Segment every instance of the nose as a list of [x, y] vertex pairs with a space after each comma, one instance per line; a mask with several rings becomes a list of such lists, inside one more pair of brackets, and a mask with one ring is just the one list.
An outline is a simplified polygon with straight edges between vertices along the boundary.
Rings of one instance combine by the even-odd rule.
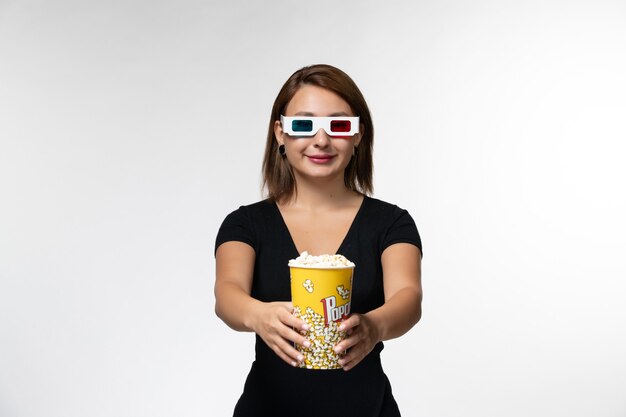
[[315, 143], [314, 141], [314, 146], [321, 148], [324, 148], [330, 145], [330, 138], [324, 129], [319, 129], [315, 135], [314, 137]]

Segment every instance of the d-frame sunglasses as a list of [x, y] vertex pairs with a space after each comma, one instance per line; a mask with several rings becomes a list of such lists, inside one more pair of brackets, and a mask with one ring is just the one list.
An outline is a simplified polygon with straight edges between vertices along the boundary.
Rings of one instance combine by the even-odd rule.
[[314, 136], [322, 128], [329, 136], [347, 138], [359, 133], [359, 117], [311, 117], [303, 116], [289, 117], [281, 115], [281, 122], [283, 131], [291, 136], [302, 137], [309, 137]]

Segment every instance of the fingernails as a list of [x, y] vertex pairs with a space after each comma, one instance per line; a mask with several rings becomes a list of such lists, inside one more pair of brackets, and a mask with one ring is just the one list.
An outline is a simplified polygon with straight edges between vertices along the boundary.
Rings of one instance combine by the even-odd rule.
[[342, 352], [343, 349], [339, 346], [341, 345], [338, 345], [334, 347], [334, 349], [335, 353], [339, 353]]
[[298, 362], [302, 362], [304, 360], [303, 355], [302, 357], [301, 355], [297, 357]]
[[344, 359], [340, 359], [336, 362], [341, 366], [343, 366], [345, 364], [345, 360]]
[[291, 366], [296, 367], [297, 365], [298, 364], [294, 361], [292, 361], [291, 364]]
[[309, 330], [310, 326], [307, 324], [303, 324], [301, 327], [302, 330], [307, 331]]
[[345, 330], [345, 327], [347, 327], [343, 324], [342, 324], [337, 328], [341, 331]]
[[311, 342], [309, 340], [305, 340], [303, 343], [303, 346], [307, 348], [309, 348], [311, 346]]

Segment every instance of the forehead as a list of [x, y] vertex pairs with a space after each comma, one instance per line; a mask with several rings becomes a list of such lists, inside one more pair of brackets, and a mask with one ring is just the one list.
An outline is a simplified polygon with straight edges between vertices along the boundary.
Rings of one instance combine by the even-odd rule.
[[353, 114], [349, 104], [337, 94], [329, 90], [317, 86], [307, 85], [303, 85], [296, 92], [286, 107], [285, 113], [290, 116], [294, 115], [323, 116], [338, 115], [343, 114], [351, 117]]

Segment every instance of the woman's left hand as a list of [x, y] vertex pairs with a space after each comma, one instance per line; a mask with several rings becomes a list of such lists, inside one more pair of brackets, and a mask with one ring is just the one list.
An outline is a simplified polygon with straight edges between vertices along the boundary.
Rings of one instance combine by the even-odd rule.
[[347, 354], [341, 359], [338, 362], [346, 372], [350, 370], [360, 362], [372, 351], [374, 347], [380, 340], [380, 332], [371, 319], [366, 315], [354, 314], [340, 324], [339, 330], [346, 332], [348, 336], [334, 347], [336, 354], [347, 350]]

